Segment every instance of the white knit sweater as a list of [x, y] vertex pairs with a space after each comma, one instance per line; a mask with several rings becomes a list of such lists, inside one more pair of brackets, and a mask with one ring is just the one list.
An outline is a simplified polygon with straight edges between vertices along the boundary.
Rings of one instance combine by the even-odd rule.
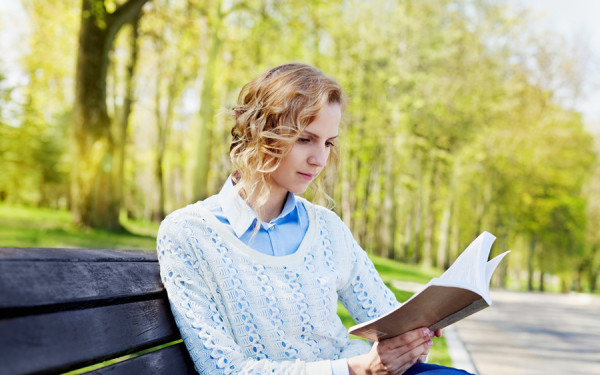
[[294, 254], [277, 257], [266, 255], [248, 247], [221, 223], [199, 202], [176, 211], [167, 217], [160, 226], [157, 242], [157, 248], [162, 280], [166, 288], [176, 322], [197, 369], [202, 374], [330, 374], [330, 360], [349, 357], [368, 352], [370, 345], [362, 340], [351, 340], [336, 313], [338, 297], [358, 323], [386, 313], [398, 304], [393, 293], [383, 284], [372, 263], [353, 238], [349, 230], [333, 212], [302, 199], [310, 218], [309, 227], [302, 243]]

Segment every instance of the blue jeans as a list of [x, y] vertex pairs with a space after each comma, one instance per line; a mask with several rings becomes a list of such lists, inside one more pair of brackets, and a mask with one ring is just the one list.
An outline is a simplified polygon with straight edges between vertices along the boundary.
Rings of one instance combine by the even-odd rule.
[[417, 375], [421, 374], [426, 375], [471, 375], [471, 373], [463, 370], [432, 364], [424, 363], [417, 363], [404, 373], [404, 375]]

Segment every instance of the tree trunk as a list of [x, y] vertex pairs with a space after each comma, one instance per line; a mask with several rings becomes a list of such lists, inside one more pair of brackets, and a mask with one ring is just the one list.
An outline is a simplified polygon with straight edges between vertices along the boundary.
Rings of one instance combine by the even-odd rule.
[[451, 221], [449, 239], [449, 247], [447, 251], [448, 257], [447, 255], [445, 268], [448, 268], [453, 261], [459, 254], [463, 250], [460, 248], [461, 244], [460, 238], [461, 238], [460, 222], [459, 218], [461, 217], [460, 206], [458, 203], [458, 198], [453, 203], [451, 211]]
[[422, 251], [422, 263], [428, 267], [432, 266], [432, 248], [433, 224], [432, 191], [433, 187], [431, 183], [433, 179], [432, 175], [436, 172], [431, 170], [429, 177], [424, 179], [427, 181], [422, 185], [424, 192], [422, 202], [423, 208], [422, 208], [424, 224], [423, 230]]
[[577, 268], [574, 278], [574, 290], [577, 292], [582, 292], [583, 290], [583, 276], [586, 269], [589, 265], [589, 262], [582, 261]]
[[221, 47], [220, 30], [222, 22], [221, 3], [222, 2], [218, 1], [209, 18], [211, 35], [211, 41], [202, 83], [200, 110], [200, 131], [198, 141], [193, 196], [194, 200], [200, 200], [205, 199], [208, 195], [208, 177], [210, 168], [211, 154], [211, 143], [214, 114], [213, 102], [215, 77], [218, 57]]
[[528, 291], [533, 291], [534, 289], [533, 284], [534, 272], [534, 268], [533, 264], [535, 256], [535, 250], [537, 242], [537, 239], [535, 235], [532, 235], [529, 249], [527, 262], [528, 276], [528, 280], [527, 285]]
[[427, 200], [426, 198], [427, 207], [425, 210], [426, 216], [425, 220], [423, 252], [424, 254], [424, 264], [428, 266], [437, 266], [437, 257], [434, 257], [433, 250], [435, 243], [435, 234], [436, 220], [435, 203], [438, 198], [437, 194], [439, 182], [440, 166], [433, 158], [430, 162], [431, 166], [431, 170], [427, 187]]
[[588, 280], [590, 288], [590, 293], [595, 293], [597, 289], [598, 279], [600, 272], [599, 273], [600, 270], [596, 269], [595, 271], [590, 270], [589, 277], [588, 275]]
[[[359, 186], [364, 186], [365, 192], [362, 200], [355, 202], [360, 206], [355, 212], [355, 216], [358, 212], [359, 216], [356, 220], [357, 228], [354, 230], [358, 232], [359, 242], [364, 248], [369, 253], [372, 249], [372, 244], [368, 239], [368, 232], [369, 219], [368, 215], [369, 209], [369, 197], [371, 193], [372, 181], [374, 172], [373, 169], [365, 167], [363, 162], [359, 168]], [[367, 172], [360, 171], [362, 168], [366, 168]], [[360, 177], [362, 174], [367, 174], [363, 178]]]
[[112, 13], [107, 13], [103, 0], [83, 0], [76, 74], [75, 104], [73, 114], [72, 131], [74, 143], [73, 163], [71, 183], [73, 204], [72, 209], [74, 222], [79, 225], [108, 229], [120, 229], [119, 217], [120, 203], [119, 194], [122, 182], [119, 173], [118, 147], [121, 141], [111, 130], [111, 120], [108, 115], [106, 100], [106, 79], [109, 62], [108, 57], [116, 35], [123, 25], [137, 17], [146, 0], [129, 0]]
[[120, 182], [118, 186], [118, 193], [117, 197], [120, 208], [123, 204], [124, 174], [126, 154], [127, 132], [129, 125], [129, 121], [134, 101], [134, 82], [133, 78], [135, 74], [135, 68], [137, 64], [139, 49], [138, 36], [139, 38], [139, 21], [141, 17], [141, 11], [131, 22], [130, 49], [130, 58], [127, 67], [127, 73], [125, 79], [125, 96], [122, 110], [120, 118], [119, 135], [120, 142], [119, 153], [118, 178]]
[[412, 210], [407, 213], [406, 217], [405, 230], [404, 240], [402, 248], [402, 256], [401, 260], [406, 262], [409, 258], [410, 249], [410, 245], [412, 242], [412, 223], [413, 219], [412, 214]]
[[457, 157], [454, 161], [448, 172], [448, 190], [446, 194], [444, 206], [440, 225], [439, 236], [439, 242], [437, 252], [437, 259], [436, 266], [442, 269], [446, 269], [450, 266], [451, 250], [451, 235], [453, 222], [457, 222], [455, 210], [459, 176], [460, 174], [460, 159]]
[[396, 174], [393, 168], [388, 169], [390, 170], [386, 170], [387, 185], [386, 198], [386, 206], [390, 206], [387, 214], [389, 223], [387, 226], [388, 230], [387, 235], [387, 240], [388, 246], [387, 257], [390, 259], [396, 259], [396, 245], [398, 218], [398, 197], [400, 197], [400, 193], [401, 187], [396, 177]]
[[370, 249], [370, 251], [382, 257], [381, 234], [381, 216], [386, 214], [382, 210], [381, 199], [380, 201], [381, 191], [381, 183], [379, 165], [373, 166], [373, 170], [369, 178], [370, 193], [366, 196], [364, 201], [365, 203], [364, 207], [366, 220], [365, 243]]
[[[600, 267], [598, 266], [592, 261], [588, 269], [588, 281], [591, 294], [592, 293], [594, 293], [597, 289], [598, 277], [600, 273]], [[594, 245], [591, 251], [592, 260], [598, 249], [598, 245]]]
[[423, 203], [422, 205], [424, 190], [424, 186], [422, 173], [424, 158], [422, 155], [419, 155], [419, 164], [417, 173], [416, 178], [418, 185], [416, 193], [416, 201], [414, 218], [415, 224], [414, 223], [413, 242], [413, 261], [415, 264], [419, 264], [422, 258], [421, 255], [422, 251], [421, 246], [422, 217]]
[[[507, 280], [509, 260], [501, 262], [500, 271], [497, 277], [498, 283], [497, 281], [497, 286], [501, 288], [507, 288]], [[507, 240], [508, 236], [505, 231], [501, 230], [499, 233], [499, 238], [498, 243], [500, 251], [505, 251], [507, 247]]]
[[[152, 214], [152, 219], [156, 221], [162, 220], [165, 216], [164, 201], [165, 190], [163, 162], [166, 149], [166, 140], [164, 135], [165, 127], [164, 120], [161, 112], [162, 92], [161, 81], [164, 75], [163, 66], [159, 61], [158, 73], [156, 77], [155, 108], [155, 118], [157, 129], [157, 148], [154, 168], [157, 181], [157, 185], [159, 192], [159, 197], [156, 209]], [[161, 57], [162, 47], [157, 48], [159, 57]]]
[[448, 239], [450, 228], [451, 211], [453, 204], [453, 192], [451, 191], [446, 198], [445, 206], [440, 226], [440, 236], [437, 253], [437, 258], [436, 267], [444, 269], [448, 267], [449, 251], [449, 246]]
[[340, 162], [341, 166], [340, 176], [341, 178], [341, 209], [343, 222], [350, 228], [352, 227], [352, 207], [350, 195], [351, 193], [351, 187], [349, 170], [351, 167], [352, 162], [350, 159], [350, 153], [345, 153], [343, 161]]
[[[157, 157], [155, 163], [155, 170], [159, 192], [159, 198], [157, 210], [154, 215], [154, 219], [158, 221], [162, 220], [166, 217], [165, 199], [166, 201], [165, 184], [164, 160], [173, 120], [175, 98], [177, 94], [177, 75], [180, 69], [180, 61], [178, 58], [171, 74], [164, 74], [163, 68], [159, 68], [159, 76], [157, 77], [155, 103], [155, 114], [156, 118], [158, 139], [157, 152]], [[168, 83], [167, 95], [165, 99], [164, 114], [161, 110], [163, 100], [161, 82], [164, 76], [172, 77]]]

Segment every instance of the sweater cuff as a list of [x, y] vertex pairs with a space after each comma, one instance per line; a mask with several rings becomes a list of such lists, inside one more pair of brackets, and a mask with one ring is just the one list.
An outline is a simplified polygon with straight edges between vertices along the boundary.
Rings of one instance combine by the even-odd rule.
[[348, 366], [347, 359], [343, 358], [345, 359], [334, 360], [336, 361], [331, 361], [331, 369], [332, 375], [349, 375], [349, 371]]
[[315, 375], [331, 375], [331, 365], [332, 361], [326, 360], [322, 360], [324, 361], [311, 362], [307, 362], [305, 367], [306, 373], [306, 374]]

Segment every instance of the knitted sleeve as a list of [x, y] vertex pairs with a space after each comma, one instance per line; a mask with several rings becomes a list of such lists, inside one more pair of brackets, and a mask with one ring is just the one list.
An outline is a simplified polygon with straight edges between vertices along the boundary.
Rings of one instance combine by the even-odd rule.
[[342, 224], [346, 245], [350, 252], [351, 270], [350, 275], [346, 284], [339, 292], [340, 300], [357, 323], [361, 323], [378, 317], [390, 311], [400, 305], [393, 293], [383, 282], [372, 262], [368, 257], [366, 253], [359, 245], [353, 237], [348, 227]]
[[217, 302], [211, 289], [211, 280], [207, 280], [201, 271], [204, 260], [199, 258], [194, 250], [194, 240], [191, 233], [187, 233], [186, 226], [182, 220], [167, 218], [161, 225], [157, 239], [157, 250], [162, 281], [166, 288], [175, 320], [180, 330], [182, 338], [199, 373], [206, 374], [331, 374], [330, 361], [306, 362], [298, 361], [273, 361], [268, 359], [258, 360], [245, 356], [240, 347], [235, 341], [228, 327], [226, 312]]

